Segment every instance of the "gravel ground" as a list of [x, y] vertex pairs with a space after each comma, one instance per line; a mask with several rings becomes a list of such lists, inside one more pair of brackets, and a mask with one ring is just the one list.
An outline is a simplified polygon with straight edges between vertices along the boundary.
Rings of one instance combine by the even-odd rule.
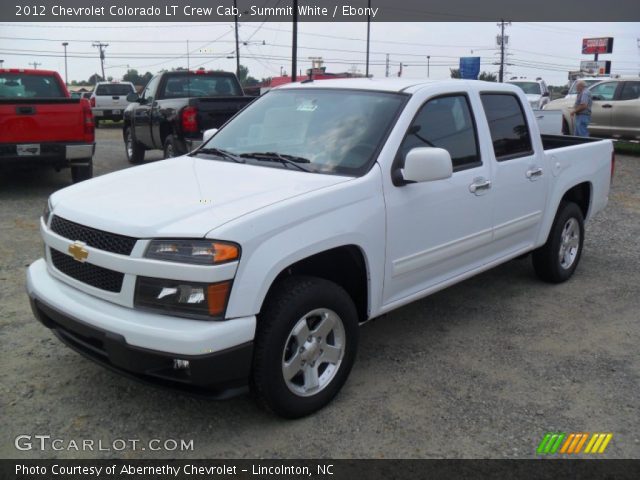
[[[640, 157], [618, 156], [616, 177], [608, 209], [589, 224], [581, 264], [572, 281], [555, 287], [536, 281], [529, 260], [515, 260], [363, 326], [358, 359], [346, 387], [331, 405], [313, 416], [295, 421], [284, 421], [260, 410], [248, 396], [222, 402], [209, 402], [139, 384], [106, 371], [65, 347], [32, 317], [24, 289], [25, 267], [41, 256], [42, 246], [38, 233], [38, 218], [50, 193], [69, 184], [70, 172], [36, 171], [0, 172], [0, 418], [3, 429], [0, 458], [67, 458], [264, 457], [289, 458], [329, 457], [398, 458], [498, 458], [533, 457], [543, 434], [549, 431], [576, 432], [613, 432], [606, 458], [640, 458], [640, 321], [640, 192]], [[116, 439], [176, 439], [193, 440], [193, 451], [89, 451], [15, 450], [14, 439], [19, 434], [48, 435], [65, 441], [91, 439], [108, 447]], [[97, 135], [96, 176], [127, 167], [119, 128], [99, 129]]]

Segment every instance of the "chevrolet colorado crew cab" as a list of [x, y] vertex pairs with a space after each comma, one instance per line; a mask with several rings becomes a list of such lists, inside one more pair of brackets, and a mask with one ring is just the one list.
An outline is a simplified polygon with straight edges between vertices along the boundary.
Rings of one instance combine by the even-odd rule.
[[606, 206], [613, 169], [613, 147], [609, 140], [540, 135], [525, 93], [514, 85], [459, 80], [424, 82], [405, 80], [344, 79], [288, 85], [267, 92], [217, 131], [207, 131], [203, 145], [188, 155], [116, 172], [53, 193], [39, 224], [47, 253], [28, 268], [27, 287], [35, 316], [70, 347], [112, 369], [140, 379], [223, 397], [251, 388], [261, 402], [283, 417], [302, 417], [322, 407], [336, 395], [346, 380], [355, 359], [360, 324], [509, 260], [531, 252], [535, 271], [542, 280], [557, 283], [570, 279], [580, 260], [585, 232], [583, 224]]
[[124, 123], [123, 134], [127, 159], [131, 163], [141, 163], [144, 159], [145, 151], [153, 149], [163, 150], [164, 159], [185, 154], [201, 145], [203, 132], [208, 129], [219, 127], [246, 105], [255, 99], [245, 95], [235, 74], [227, 72], [198, 70], [194, 71], [181, 70], [161, 73], [150, 79], [140, 96], [132, 92], [126, 99], [130, 104], [124, 112]]
[[55, 71], [19, 69], [0, 69], [0, 168], [18, 165], [39, 166], [50, 166], [58, 170], [70, 167], [73, 183], [92, 178], [93, 172], [92, 158], [95, 150], [94, 121], [89, 102], [81, 98], [72, 98], [59, 74]]

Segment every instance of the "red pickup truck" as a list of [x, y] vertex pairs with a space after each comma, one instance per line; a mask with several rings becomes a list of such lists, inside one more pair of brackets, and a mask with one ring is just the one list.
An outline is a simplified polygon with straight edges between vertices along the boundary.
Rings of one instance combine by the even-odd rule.
[[94, 121], [90, 105], [87, 99], [71, 97], [58, 72], [43, 70], [11, 69], [0, 69], [0, 168], [20, 164], [53, 166], [57, 170], [70, 166], [73, 183], [93, 177], [93, 155], [95, 150]]

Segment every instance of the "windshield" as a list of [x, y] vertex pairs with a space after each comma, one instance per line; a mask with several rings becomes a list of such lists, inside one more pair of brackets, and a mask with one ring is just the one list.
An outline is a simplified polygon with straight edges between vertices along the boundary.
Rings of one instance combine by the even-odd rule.
[[294, 89], [272, 91], [254, 102], [239, 114], [207, 143], [202, 150], [217, 149], [245, 158], [248, 163], [287, 168], [283, 161], [258, 161], [267, 154], [273, 160], [274, 154], [287, 156], [303, 164], [306, 171], [358, 175], [367, 171], [374, 155], [407, 97], [403, 94], [331, 89]]
[[13, 73], [5, 72], [0, 74], [0, 98], [65, 98], [65, 94], [53, 75], [41, 75], [39, 74], [33, 75], [26, 73]]
[[234, 77], [218, 75], [190, 74], [172, 76], [168, 78], [164, 87], [163, 98], [174, 98], [228, 96], [241, 96], [242, 92]]
[[[586, 84], [587, 87], [591, 86], [604, 80], [605, 79], [593, 79], [591, 80], [583, 80]], [[576, 95], [577, 91], [576, 87], [577, 81], [574, 81], [568, 93], [568, 95]]]
[[523, 90], [525, 94], [529, 94], [540, 95], [541, 91], [540, 85], [536, 82], [507, 82], [519, 87]]

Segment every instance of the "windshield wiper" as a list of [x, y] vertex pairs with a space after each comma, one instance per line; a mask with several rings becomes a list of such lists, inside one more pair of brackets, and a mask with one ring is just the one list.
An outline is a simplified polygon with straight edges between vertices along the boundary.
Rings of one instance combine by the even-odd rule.
[[209, 147], [211, 148], [203, 148], [193, 153], [196, 154], [211, 154], [219, 156], [226, 159], [229, 159], [237, 163], [247, 163], [244, 159], [237, 156], [225, 150]]
[[282, 154], [275, 152], [254, 152], [252, 153], [246, 153], [240, 154], [240, 157], [255, 159], [261, 161], [276, 161], [281, 163], [284, 165], [290, 165], [309, 173], [311, 171], [299, 164], [310, 163], [312, 162], [308, 159], [302, 157], [286, 154]]

